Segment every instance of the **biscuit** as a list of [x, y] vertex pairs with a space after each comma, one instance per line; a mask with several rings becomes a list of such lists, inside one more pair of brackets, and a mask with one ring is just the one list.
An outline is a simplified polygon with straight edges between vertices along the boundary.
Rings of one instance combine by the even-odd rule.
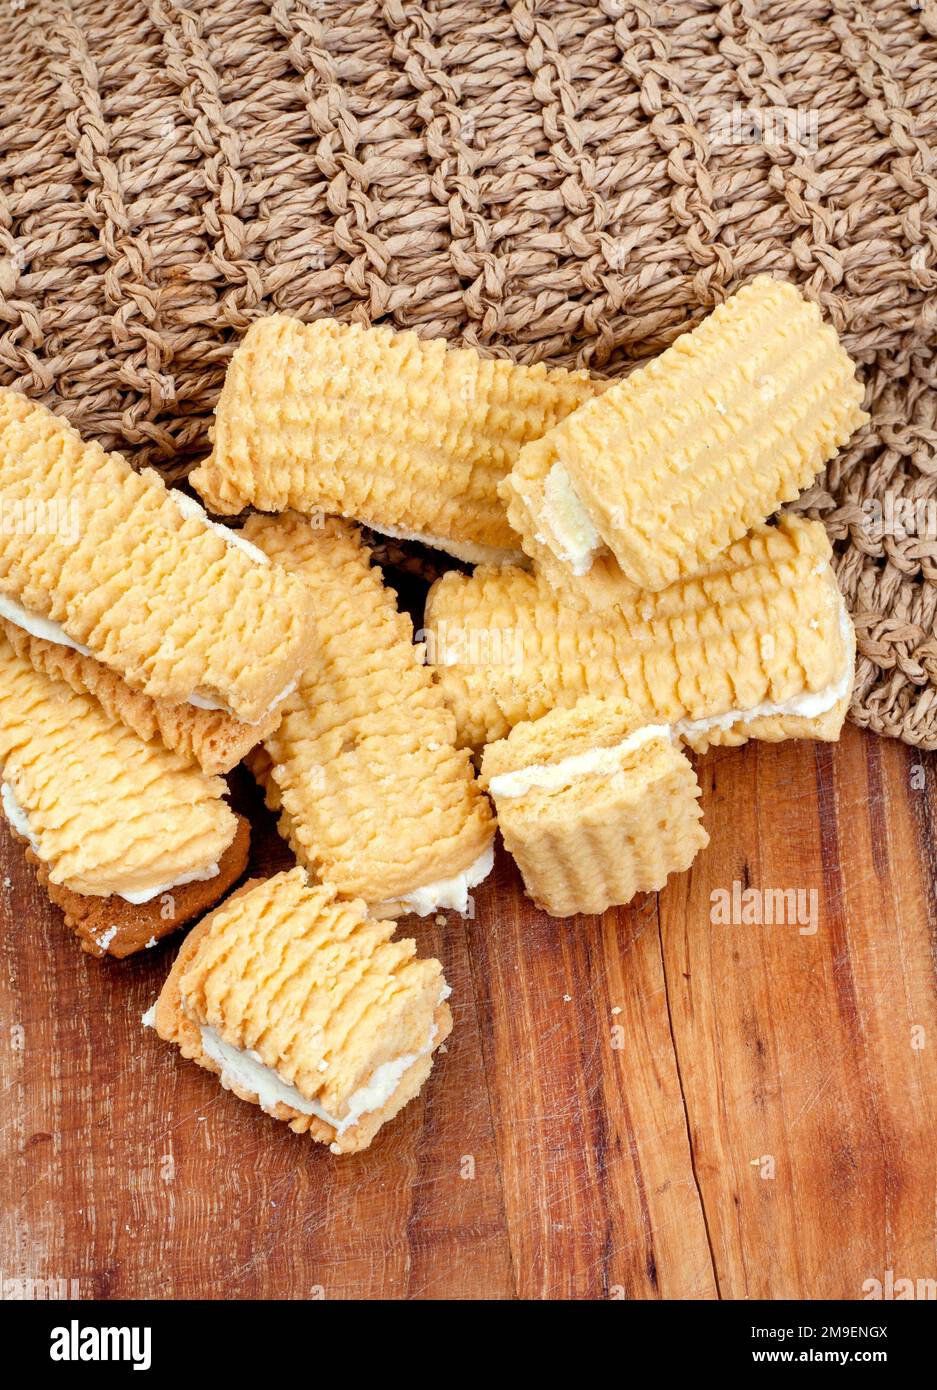
[[869, 417], [861, 408], [863, 388], [834, 330], [790, 283], [761, 275], [714, 310], [698, 327], [678, 338], [662, 355], [566, 417], [544, 436], [525, 445], [501, 489], [511, 524], [522, 536], [524, 547], [553, 586], [599, 608], [629, 597], [635, 587], [656, 592], [703, 569], [731, 544], [797, 496]]
[[154, 699], [132, 688], [113, 671], [96, 660], [73, 649], [29, 634], [13, 623], [0, 619], [0, 630], [18, 655], [29, 662], [35, 669], [68, 684], [74, 692], [91, 694], [111, 719], [120, 721], [146, 742], [157, 740], [200, 765], [203, 771], [212, 775], [228, 772], [248, 755], [260, 740], [275, 729], [281, 717], [280, 705], [257, 724], [246, 724], [220, 711], [200, 710], [189, 704]]
[[0, 634], [0, 756], [3, 808], [14, 829], [27, 840], [47, 869], [50, 884], [105, 900], [115, 893], [137, 904], [194, 880], [214, 881], [220, 877], [220, 861], [234, 839], [238, 821], [223, 799], [227, 787], [221, 778], [207, 776], [181, 755], [153, 742], [144, 742], [118, 721], [111, 719], [93, 698], [32, 668]]
[[308, 325], [278, 314], [254, 322], [232, 357], [216, 412], [212, 455], [189, 478], [213, 513], [236, 514], [249, 504], [264, 512], [330, 513], [356, 519], [389, 536], [420, 540], [472, 563], [517, 559], [520, 544], [510, 527], [496, 489], [522, 447], [606, 387], [586, 374], [479, 357], [472, 349], [450, 349], [442, 339], [422, 340], [413, 333], [320, 319]]
[[648, 723], [627, 701], [585, 698], [569, 709], [556, 709], [537, 721], [517, 724], [508, 737], [485, 748], [480, 779], [494, 798], [504, 844], [519, 866], [527, 892], [541, 910], [558, 917], [602, 913], [610, 906], [627, 904], [637, 893], [659, 891], [671, 873], [684, 872], [709, 839], [701, 824], [700, 789], [689, 761], [672, 742], [668, 726]]
[[264, 719], [306, 663], [310, 646], [304, 587], [245, 546], [239, 534], [209, 522], [200, 506], [181, 492], [168, 490], [154, 470], [134, 471], [123, 457], [82, 441], [77, 432], [40, 405], [11, 390], [0, 387], [0, 494], [6, 522], [0, 532], [0, 614], [43, 636], [72, 645], [118, 673], [128, 684], [153, 698], [223, 710], [250, 724]]
[[135, 905], [116, 895], [104, 898], [76, 893], [50, 881], [48, 867], [27, 847], [25, 856], [52, 902], [62, 910], [66, 926], [76, 933], [83, 951], [95, 957], [109, 956], [121, 959], [153, 946], [164, 937], [189, 922], [199, 918], [224, 897], [246, 869], [250, 844], [250, 826], [244, 817], [238, 815], [235, 837], [219, 859], [219, 874], [215, 878], [185, 884], [144, 903]]
[[400, 613], [353, 524], [339, 518], [318, 518], [318, 525], [291, 513], [278, 518], [253, 516], [247, 523], [244, 535], [309, 586], [315, 614], [316, 654], [301, 676], [296, 692], [284, 701], [281, 723], [247, 761], [266, 789], [268, 806], [280, 814], [280, 831], [314, 879], [331, 883], [343, 897], [362, 897], [381, 917], [451, 907], [466, 911], [469, 890], [489, 872], [493, 861], [494, 823], [488, 801], [478, 788], [468, 753], [455, 747], [455, 722], [415, 646], [409, 617]]
[[584, 695], [627, 698], [653, 721], [670, 724], [682, 740], [700, 752], [711, 744], [741, 744], [751, 737], [771, 741], [789, 738], [837, 739], [848, 707], [854, 673], [855, 637], [832, 571], [830, 542], [822, 525], [785, 514], [777, 527], [759, 527], [697, 576], [601, 613], [564, 603], [545, 581], [515, 568], [479, 568], [471, 577], [448, 573], [430, 590], [425, 617], [428, 658], [457, 721], [459, 741], [475, 748], [505, 736], [516, 723], [541, 717], [555, 707], [572, 705]]
[[417, 958], [413, 940], [392, 940], [393, 924], [368, 917], [364, 903], [339, 900], [331, 885], [311, 886], [301, 866], [264, 881], [252, 880], [200, 923], [187, 937], [157, 1001], [152, 1021], [160, 1038], [178, 1045], [183, 1055], [220, 1076], [223, 1087], [341, 1154], [367, 1149], [378, 1129], [418, 1093], [432, 1066], [434, 1052], [452, 1030], [447, 988], [439, 961]]

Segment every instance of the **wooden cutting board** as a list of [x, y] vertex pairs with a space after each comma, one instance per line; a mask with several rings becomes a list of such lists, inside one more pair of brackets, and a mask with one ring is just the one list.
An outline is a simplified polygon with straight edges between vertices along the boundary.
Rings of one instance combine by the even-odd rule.
[[[81, 1297], [640, 1298], [864, 1297], [880, 1281], [937, 1277], [937, 975], [934, 823], [937, 787], [933, 758], [849, 727], [837, 748], [805, 743], [716, 751], [698, 761], [711, 844], [687, 876], [601, 919], [551, 920], [532, 909], [506, 856], [477, 897], [474, 920], [407, 921], [423, 949], [440, 954], [453, 988], [454, 1032], [423, 1095], [362, 1155], [339, 1159], [234, 1098], [140, 1025], [177, 948], [173, 939], [129, 962], [96, 962], [81, 953], [23, 864], [20, 850], [0, 831], [3, 1148], [2, 1278], [75, 1279]], [[713, 894], [733, 887], [816, 890], [817, 926], [713, 923]], [[289, 858], [240, 772], [234, 789], [257, 823], [252, 871], [272, 871]]]

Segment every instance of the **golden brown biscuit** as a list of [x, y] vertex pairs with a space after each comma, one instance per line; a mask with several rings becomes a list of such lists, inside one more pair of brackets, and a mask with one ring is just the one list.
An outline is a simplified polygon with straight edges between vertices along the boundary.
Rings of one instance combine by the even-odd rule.
[[432, 1067], [433, 1053], [451, 1031], [448, 991], [438, 960], [416, 958], [413, 940], [392, 940], [393, 924], [370, 919], [362, 902], [343, 902], [329, 885], [310, 886], [304, 869], [299, 867], [264, 881], [252, 880], [202, 921], [188, 936], [156, 1003], [153, 1020], [158, 1036], [178, 1045], [183, 1055], [219, 1075], [225, 1088], [341, 1154], [366, 1149], [379, 1128], [417, 1094]]
[[691, 332], [683, 334], [662, 355], [569, 415], [541, 438], [526, 444], [501, 488], [511, 524], [522, 536], [525, 549], [554, 588], [598, 607], [630, 600], [635, 588], [658, 591], [703, 569], [730, 545], [798, 495], [868, 417], [861, 408], [863, 388], [834, 330], [791, 283], [761, 275], [731, 297]]
[[450, 572], [430, 590], [425, 619], [428, 656], [458, 724], [460, 741], [476, 748], [506, 735], [515, 724], [574, 703], [584, 695], [627, 698], [650, 717], [671, 725], [682, 740], [699, 751], [711, 744], [741, 744], [751, 737], [771, 741], [797, 737], [836, 740], [848, 709], [854, 669], [855, 637], [830, 565], [831, 548], [823, 525], [784, 515], [777, 527], [759, 527], [699, 575], [601, 613], [563, 603], [544, 581], [514, 568], [476, 570], [471, 577]]
[[585, 698], [570, 709], [557, 709], [535, 722], [518, 724], [507, 738], [485, 748], [481, 780], [494, 798], [505, 846], [518, 863], [527, 891], [539, 908], [554, 916], [601, 913], [610, 906], [629, 903], [637, 893], [661, 890], [670, 874], [685, 871], [709, 839], [700, 822], [699, 786], [689, 761], [672, 742], [668, 726], [651, 724], [629, 703]]
[[107, 955], [121, 959], [154, 945], [165, 936], [201, 916], [222, 899], [246, 869], [250, 844], [250, 828], [245, 818], [237, 816], [237, 829], [233, 840], [219, 860], [219, 875], [213, 879], [185, 884], [144, 903], [135, 905], [116, 895], [105, 898], [79, 894], [50, 881], [48, 867], [26, 846], [26, 858], [52, 902], [62, 910], [65, 923], [78, 937], [83, 951], [95, 957]]
[[309, 586], [315, 611], [316, 655], [302, 674], [297, 691], [284, 702], [282, 721], [248, 763], [266, 788], [268, 805], [280, 814], [280, 831], [315, 879], [332, 883], [343, 897], [362, 897], [380, 917], [449, 907], [466, 911], [469, 890], [489, 872], [493, 861], [494, 823], [488, 802], [478, 787], [468, 753], [455, 747], [455, 723], [412, 641], [411, 620], [399, 612], [354, 525], [339, 518], [321, 519], [318, 525], [289, 513], [278, 518], [252, 516], [244, 530], [249, 539]]
[[109, 718], [94, 699], [35, 669], [0, 634], [0, 758], [3, 812], [47, 868], [50, 882], [80, 894], [108, 899], [114, 893], [138, 903], [192, 881], [218, 879], [220, 860], [236, 836], [237, 820], [223, 798], [227, 789], [222, 779], [207, 776], [187, 759], [155, 742], [145, 743], [122, 724]]
[[277, 314], [252, 323], [230, 364], [216, 413], [211, 456], [190, 478], [212, 512], [236, 514], [249, 504], [264, 512], [332, 513], [362, 521], [385, 534], [423, 540], [472, 563], [517, 558], [520, 544], [507, 522], [496, 488], [522, 447], [606, 387], [584, 373], [482, 358], [470, 349], [449, 349], [443, 340], [422, 340], [414, 334], [323, 319], [307, 324]]
[[108, 716], [123, 723], [145, 742], [156, 740], [196, 762], [206, 774], [226, 773], [243, 760], [262, 738], [273, 732], [280, 720], [283, 707], [279, 706], [256, 725], [245, 724], [220, 711], [200, 710], [189, 704], [154, 699], [130, 687], [116, 673], [93, 658], [54, 642], [33, 636], [15, 624], [0, 618], [0, 629], [14, 650], [37, 670], [68, 684], [75, 692], [93, 695]]
[[210, 524], [200, 506], [180, 492], [170, 491], [151, 469], [136, 474], [125, 459], [88, 442], [45, 408], [8, 389], [0, 387], [0, 495], [5, 513], [23, 525], [4, 525], [0, 539], [0, 615], [26, 625], [34, 634], [73, 644], [113, 670], [132, 686], [153, 698], [221, 707], [248, 723], [263, 720], [304, 666], [310, 647], [305, 589], [245, 545], [236, 532]]

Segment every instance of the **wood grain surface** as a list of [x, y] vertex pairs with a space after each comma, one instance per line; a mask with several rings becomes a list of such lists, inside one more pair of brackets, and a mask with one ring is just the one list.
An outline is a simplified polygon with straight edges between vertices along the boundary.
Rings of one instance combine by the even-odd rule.
[[[698, 760], [711, 846], [667, 890], [597, 919], [553, 921], [532, 909], [503, 853], [469, 920], [407, 920], [405, 929], [442, 958], [453, 990], [454, 1032], [423, 1094], [361, 1155], [339, 1159], [234, 1098], [140, 1025], [177, 948], [172, 939], [124, 964], [84, 956], [26, 870], [20, 849], [0, 830], [2, 1170], [1, 1278], [76, 1281], [80, 1297], [635, 1298], [865, 1297], [880, 1281], [937, 1277], [937, 1004], [934, 822], [937, 784], [932, 758], [849, 727], [837, 748], [801, 743], [717, 751]], [[815, 891], [813, 924], [713, 923], [713, 894], [743, 888]], [[257, 822], [252, 870], [269, 871], [289, 861], [244, 774], [233, 775], [235, 799]]]

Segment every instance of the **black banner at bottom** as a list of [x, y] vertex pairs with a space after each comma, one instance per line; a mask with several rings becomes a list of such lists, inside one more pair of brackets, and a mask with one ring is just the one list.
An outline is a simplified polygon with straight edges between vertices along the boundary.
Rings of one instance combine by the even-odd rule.
[[[497, 1342], [496, 1361], [503, 1364], [505, 1345], [523, 1360], [548, 1357], [551, 1376], [562, 1375], [567, 1364], [578, 1379], [603, 1356], [650, 1359], [657, 1372], [747, 1370], [776, 1366], [827, 1366], [847, 1371], [859, 1367], [911, 1370], [926, 1362], [934, 1328], [933, 1308], [916, 1302], [814, 1303], [756, 1302], [638, 1303], [611, 1300], [605, 1303], [572, 1303], [559, 1309], [538, 1303], [454, 1303], [432, 1306], [433, 1325], [421, 1318], [420, 1331], [432, 1327], [434, 1344], [446, 1347], [445, 1358], [464, 1376], [474, 1358], [485, 1375], [493, 1369], [487, 1329], [513, 1334], [511, 1342]], [[68, 1378], [81, 1372], [155, 1374], [244, 1374], [259, 1358], [285, 1361], [294, 1375], [305, 1361], [312, 1375], [340, 1361], [343, 1370], [360, 1373], [372, 1365], [386, 1372], [389, 1349], [404, 1346], [398, 1339], [407, 1306], [370, 1304], [363, 1324], [361, 1307], [323, 1300], [271, 1302], [96, 1302], [0, 1301], [0, 1333], [17, 1351], [17, 1369], [39, 1368]], [[389, 1343], [381, 1327], [384, 1307], [391, 1309], [394, 1337]]]

